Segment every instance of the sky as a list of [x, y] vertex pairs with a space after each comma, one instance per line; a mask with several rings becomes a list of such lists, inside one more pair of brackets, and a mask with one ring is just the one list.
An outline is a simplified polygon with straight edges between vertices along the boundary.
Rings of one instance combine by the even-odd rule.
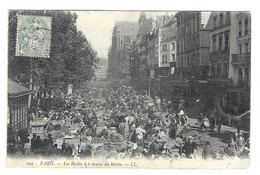
[[[97, 52], [98, 57], [105, 59], [107, 59], [108, 51], [109, 47], [111, 46], [112, 32], [114, 26], [116, 21], [134, 21], [138, 22], [139, 18], [141, 12], [139, 11], [76, 11], [77, 15], [78, 15], [77, 24], [77, 28], [84, 33], [86, 37], [91, 44], [92, 48]], [[157, 15], [166, 15], [166, 12], [160, 12], [156, 11], [158, 12], [145, 12], [147, 18], [153, 17], [155, 20]], [[167, 12], [167, 15], [173, 15], [177, 12]]]

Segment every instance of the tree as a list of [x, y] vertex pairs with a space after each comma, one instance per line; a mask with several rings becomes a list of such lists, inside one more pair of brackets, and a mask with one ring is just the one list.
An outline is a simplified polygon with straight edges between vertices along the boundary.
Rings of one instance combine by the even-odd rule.
[[[69, 84], [73, 84], [78, 87], [82, 82], [90, 80], [94, 75], [94, 71], [97, 67], [98, 60], [95, 52], [83, 33], [77, 30], [76, 26], [77, 14], [65, 11], [25, 11], [13, 10], [9, 12], [9, 27], [8, 58], [8, 77], [23, 84], [28, 87], [29, 85], [31, 72], [32, 73], [34, 85], [40, 86], [45, 92], [59, 88], [65, 90], [65, 87]], [[17, 15], [27, 15], [48, 16], [52, 17], [51, 44], [51, 49], [50, 58], [31, 58], [19, 56], [15, 56], [17, 21]]]

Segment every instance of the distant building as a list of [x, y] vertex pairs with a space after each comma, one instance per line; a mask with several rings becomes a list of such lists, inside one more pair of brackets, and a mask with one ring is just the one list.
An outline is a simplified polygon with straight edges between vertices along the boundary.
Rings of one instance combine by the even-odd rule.
[[121, 22], [116, 22], [114, 29], [113, 27], [112, 41], [111, 52], [108, 58], [109, 60], [109, 65], [108, 74], [109, 78], [129, 78], [130, 75], [129, 68], [130, 61], [129, 54], [131, 52], [133, 43], [137, 35], [139, 29], [139, 25], [137, 22], [133, 22], [119, 21]]
[[138, 88], [140, 88], [144, 90], [148, 90], [149, 78], [150, 73], [149, 70], [148, 47], [149, 41], [148, 43], [149, 37], [148, 33], [152, 32], [156, 25], [156, 21], [153, 20], [153, 18], [146, 19], [146, 17], [145, 13], [143, 13], [140, 15], [139, 22], [140, 27], [138, 33], [138, 34], [136, 38], [137, 51], [138, 71], [138, 80], [137, 85], [138, 83]]
[[176, 62], [177, 60], [177, 58], [176, 53], [177, 55], [176, 49], [177, 51], [176, 42], [177, 37], [176, 30], [176, 21], [172, 21], [168, 26], [161, 29], [161, 33], [160, 50], [160, 58], [158, 67], [160, 67], [160, 71], [159, 75], [164, 76], [168, 76], [171, 72], [170, 67], [170, 63]]
[[108, 66], [108, 60], [106, 59], [100, 59], [99, 63], [98, 64], [98, 69], [97, 67], [96, 72], [95, 74], [97, 79], [103, 79], [107, 78]]
[[96, 75], [97, 79], [106, 79], [107, 76], [108, 66], [104, 65], [105, 66], [97, 66], [99, 67], [96, 71]]

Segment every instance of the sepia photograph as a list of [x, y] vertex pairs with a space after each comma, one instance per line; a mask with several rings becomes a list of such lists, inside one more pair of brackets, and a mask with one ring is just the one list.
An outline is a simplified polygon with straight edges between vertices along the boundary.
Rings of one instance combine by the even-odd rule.
[[8, 94], [6, 150], [6, 166], [10, 168], [18, 167], [23, 168], [137, 168], [170, 169], [247, 169], [250, 165], [251, 61], [251, 11], [210, 11], [188, 10], [179, 11], [143, 10], [130, 11], [124, 10], [115, 11], [89, 10], [28, 10], [14, 9], [8, 11]]

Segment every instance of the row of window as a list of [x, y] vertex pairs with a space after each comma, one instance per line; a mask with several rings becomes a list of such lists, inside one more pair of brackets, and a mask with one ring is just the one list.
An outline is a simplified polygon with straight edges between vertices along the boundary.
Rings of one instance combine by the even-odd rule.
[[225, 24], [230, 24], [230, 12], [225, 12], [225, 18], [224, 15], [224, 11], [223, 13], [219, 13], [219, 14], [214, 16], [213, 19], [213, 28], [217, 28], [223, 26], [224, 24], [227, 25]]
[[167, 55], [162, 55], [162, 63], [167, 63], [171, 61], [174, 61], [176, 57], [175, 58], [175, 54], [171, 54], [171, 60], [168, 60], [168, 59]]
[[212, 51], [221, 50], [228, 50], [230, 46], [229, 38], [230, 34], [229, 36], [229, 31], [227, 32], [221, 33], [217, 35], [213, 35], [212, 38]]
[[171, 48], [168, 47], [168, 44], [163, 44], [162, 47], [162, 51], [168, 51], [170, 48], [172, 52], [173, 51], [175, 50], [175, 43], [171, 43], [170, 47], [171, 45]]
[[239, 68], [238, 71], [238, 83], [240, 83], [244, 81], [248, 81], [249, 79], [249, 68], [247, 67], [243, 68]]
[[168, 62], [167, 57], [167, 55], [162, 55], [162, 63], [167, 63]]
[[178, 58], [178, 63], [177, 61], [178, 67], [190, 67], [194, 66], [199, 65], [198, 60], [198, 55], [195, 55], [191, 56], [185, 56]]
[[246, 53], [250, 52], [249, 51], [249, 43], [247, 42], [243, 43], [245, 44], [240, 43], [239, 46], [239, 54]]
[[212, 62], [211, 65], [211, 75], [214, 76], [227, 76], [228, 74], [228, 62], [226, 61], [223, 62], [219, 61], [217, 62]]
[[199, 36], [194, 36], [193, 38], [189, 38], [178, 42], [177, 45], [177, 49], [178, 53], [180, 53], [188, 51], [192, 51], [198, 49], [200, 45], [199, 38]]
[[177, 26], [180, 26], [186, 23], [191, 20], [200, 16], [200, 12], [185, 12], [178, 17], [177, 18]]
[[[249, 22], [247, 17], [246, 19], [242, 20], [240, 20], [238, 24], [239, 32], [238, 33], [239, 37], [245, 36], [249, 35]], [[243, 24], [244, 21], [244, 26]]]
[[189, 22], [184, 26], [178, 28], [178, 39], [186, 37], [190, 35], [191, 34], [198, 32], [200, 27], [200, 18], [197, 18]]

